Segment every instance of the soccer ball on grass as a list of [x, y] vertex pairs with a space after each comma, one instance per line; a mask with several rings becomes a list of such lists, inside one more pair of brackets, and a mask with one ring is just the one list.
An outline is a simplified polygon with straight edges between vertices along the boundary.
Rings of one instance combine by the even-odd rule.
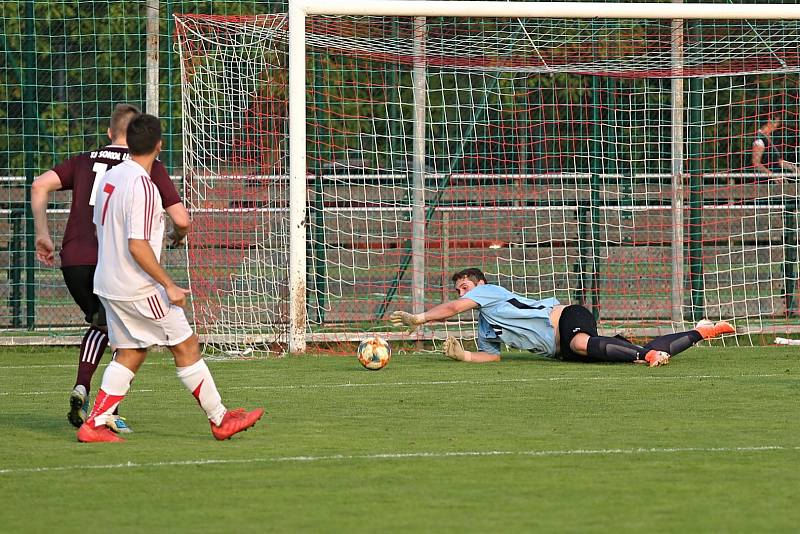
[[387, 365], [391, 357], [391, 350], [388, 343], [384, 339], [379, 336], [374, 336], [365, 339], [361, 342], [357, 350], [357, 357], [362, 366], [370, 370], [379, 370]]

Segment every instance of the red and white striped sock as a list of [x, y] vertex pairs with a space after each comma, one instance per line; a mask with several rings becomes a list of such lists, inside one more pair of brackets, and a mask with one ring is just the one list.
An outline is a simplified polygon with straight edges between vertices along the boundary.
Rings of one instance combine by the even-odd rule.
[[189, 366], [177, 368], [177, 375], [186, 387], [194, 396], [211, 421], [216, 425], [220, 424], [226, 412], [226, 408], [222, 403], [221, 398], [211, 374], [203, 359]]
[[98, 393], [87, 423], [93, 423], [95, 427], [104, 425], [127, 393], [130, 387], [131, 382], [135, 375], [132, 371], [115, 361], [111, 361], [108, 365], [104, 373], [101, 387]]

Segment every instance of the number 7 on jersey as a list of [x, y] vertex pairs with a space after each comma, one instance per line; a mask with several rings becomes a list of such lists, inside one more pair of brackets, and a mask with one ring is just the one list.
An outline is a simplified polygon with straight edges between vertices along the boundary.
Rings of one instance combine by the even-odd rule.
[[103, 190], [107, 195], [103, 206], [101, 220], [101, 225], [104, 225], [109, 200], [111, 195], [116, 188], [111, 184], [107, 183], [104, 186]]

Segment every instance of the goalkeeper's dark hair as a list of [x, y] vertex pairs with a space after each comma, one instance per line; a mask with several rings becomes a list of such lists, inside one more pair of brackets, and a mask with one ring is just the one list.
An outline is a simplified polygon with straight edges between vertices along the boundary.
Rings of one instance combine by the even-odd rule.
[[157, 117], [147, 114], [141, 114], [132, 119], [127, 129], [127, 142], [130, 154], [135, 156], [140, 155], [146, 155], [152, 153], [161, 139], [161, 126], [160, 121]]
[[468, 279], [477, 285], [479, 281], [483, 281], [484, 283], [488, 283], [485, 276], [481, 270], [476, 268], [469, 268], [460, 271], [456, 273], [452, 276], [452, 282], [455, 286], [455, 284], [462, 279], [466, 278]]
[[141, 114], [141, 110], [133, 104], [121, 103], [115, 106], [110, 118], [109, 128], [111, 131], [112, 140], [115, 140], [126, 134], [127, 128], [131, 120], [135, 117]]

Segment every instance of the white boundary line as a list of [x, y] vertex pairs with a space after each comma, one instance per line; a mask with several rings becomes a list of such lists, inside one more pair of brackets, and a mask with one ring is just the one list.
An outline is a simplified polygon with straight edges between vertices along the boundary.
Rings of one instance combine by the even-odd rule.
[[268, 463], [298, 462], [347, 461], [361, 461], [407, 459], [436, 459], [482, 457], [543, 457], [566, 456], [601, 456], [624, 455], [692, 453], [739, 453], [785, 451], [800, 451], [800, 446], [767, 445], [766, 446], [720, 447], [652, 448], [544, 450], [510, 451], [453, 451], [431, 452], [385, 453], [358, 455], [283, 456], [241, 459], [208, 459], [156, 462], [128, 462], [116, 464], [99, 464], [21, 468], [0, 468], [0, 475], [88, 470], [103, 470], [218, 465]]
[[[482, 385], [548, 382], [577, 381], [629, 381], [723, 379], [788, 377], [785, 373], [767, 374], [716, 375], [640, 376], [610, 377], [601, 376], [579, 377], [552, 377], [484, 380], [458, 380], [391, 382], [318, 384], [297, 384], [250, 386], [231, 386], [225, 387], [225, 391], [258, 390], [293, 390], [316, 389], [401, 387], [416, 386], [461, 385]], [[66, 390], [45, 390], [43, 391], [26, 391], [0, 392], [0, 397], [5, 396], [63, 395]], [[152, 389], [133, 389], [131, 393], [157, 391]]]

